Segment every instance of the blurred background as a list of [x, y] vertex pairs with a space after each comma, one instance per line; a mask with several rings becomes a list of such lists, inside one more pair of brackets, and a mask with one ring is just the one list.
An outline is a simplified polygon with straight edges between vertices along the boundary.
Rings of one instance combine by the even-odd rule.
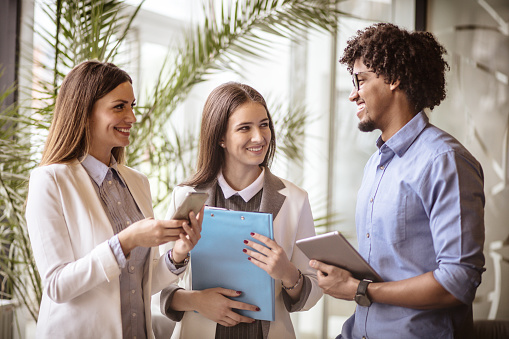
[[[425, 30], [433, 33], [448, 51], [447, 99], [429, 115], [431, 122], [458, 138], [482, 164], [485, 176], [486, 210], [486, 269], [474, 303], [474, 319], [509, 320], [509, 222], [508, 156], [509, 134], [509, 2], [505, 0], [420, 0], [282, 1], [268, 8], [261, 6], [272, 1], [252, 0], [196, 0], [96, 1], [1, 0], [0, 11], [0, 166], [0, 338], [34, 338], [41, 284], [33, 262], [24, 224], [23, 209], [28, 175], [38, 161], [51, 116], [55, 95], [64, 75], [76, 64], [89, 58], [113, 61], [132, 76], [138, 104], [136, 133], [129, 148], [128, 164], [147, 174], [151, 182], [156, 218], [164, 218], [170, 191], [191, 173], [194, 165], [201, 110], [211, 89], [228, 80], [249, 84], [265, 96], [275, 120], [279, 149], [272, 167], [274, 173], [308, 190], [318, 233], [339, 230], [356, 244], [354, 213], [357, 193], [366, 161], [376, 149], [377, 132], [365, 134], [358, 131], [355, 105], [347, 100], [352, 87], [350, 73], [338, 62], [347, 41], [356, 31], [376, 22], [390, 22], [412, 30]], [[324, 297], [312, 310], [292, 315], [298, 338], [335, 338], [345, 321], [354, 311], [355, 303]], [[160, 338], [169, 338], [170, 323], [155, 316]]]

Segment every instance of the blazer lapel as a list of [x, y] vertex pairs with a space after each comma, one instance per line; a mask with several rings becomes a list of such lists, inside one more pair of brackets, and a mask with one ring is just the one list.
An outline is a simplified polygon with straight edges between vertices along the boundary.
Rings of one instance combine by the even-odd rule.
[[140, 210], [145, 218], [154, 216], [153, 213], [151, 196], [145, 191], [142, 180], [135, 180], [137, 179], [126, 167], [122, 165], [118, 165], [118, 169], [122, 177], [126, 183], [129, 190]]
[[110, 237], [114, 235], [114, 231], [109, 221], [105, 223], [104, 220], [109, 220], [98, 195], [95, 190], [91, 179], [83, 166], [79, 162], [78, 160], [75, 160], [69, 164], [69, 167], [72, 171], [74, 175], [73, 179], [75, 183], [76, 191], [85, 202], [83, 208], [87, 209], [91, 224], [93, 225], [92, 232], [94, 240], [100, 242], [104, 240], [104, 237]]
[[[286, 187], [281, 179], [271, 173], [269, 169], [265, 167], [262, 199], [259, 212], [272, 213], [274, 221], [286, 198], [286, 196], [278, 192]], [[208, 183], [200, 185], [194, 188], [196, 191], [207, 192], [209, 195], [205, 204], [209, 206], [216, 206], [216, 199], [217, 179], [215, 179]]]
[[273, 220], [275, 220], [286, 198], [286, 196], [278, 192], [286, 187], [281, 179], [271, 173], [269, 169], [265, 166], [265, 171], [264, 178], [262, 199], [260, 207], [260, 212], [271, 213], [273, 216]]
[[195, 187], [195, 191], [201, 192], [205, 192], [209, 194], [207, 199], [205, 203], [205, 205], [210, 206], [216, 206], [216, 197], [217, 179], [215, 179], [211, 181], [211, 182], [199, 185]]

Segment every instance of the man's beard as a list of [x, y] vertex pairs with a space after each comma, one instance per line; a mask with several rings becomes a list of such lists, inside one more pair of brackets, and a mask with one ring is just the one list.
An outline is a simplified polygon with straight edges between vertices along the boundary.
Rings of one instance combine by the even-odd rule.
[[371, 132], [375, 130], [376, 128], [375, 122], [368, 116], [367, 116], [365, 120], [359, 122], [358, 125], [359, 130], [363, 132]]

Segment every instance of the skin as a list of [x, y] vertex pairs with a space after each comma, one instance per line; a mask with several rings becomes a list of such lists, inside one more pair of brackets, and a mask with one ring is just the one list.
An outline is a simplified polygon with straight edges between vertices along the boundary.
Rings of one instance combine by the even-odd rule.
[[228, 121], [226, 133], [220, 143], [225, 150], [225, 163], [222, 167], [222, 173], [229, 185], [236, 190], [241, 190], [249, 186], [259, 176], [262, 171], [259, 165], [264, 160], [271, 138], [271, 133], [269, 127], [269, 120], [265, 108], [260, 104], [252, 102], [248, 102], [237, 108], [230, 117]]
[[[222, 169], [223, 176], [229, 185], [236, 190], [241, 190], [247, 187], [257, 179], [262, 170], [259, 165], [264, 159], [272, 136], [269, 127], [269, 120], [265, 108], [259, 103], [249, 102], [242, 105], [230, 116], [227, 126], [227, 130], [220, 143], [225, 150], [225, 163]], [[242, 292], [220, 288], [214, 288], [201, 291], [194, 291], [178, 290], [174, 295], [171, 306], [173, 310], [184, 311], [190, 311], [195, 310], [206, 317], [224, 326], [233, 326], [241, 322], [252, 323], [254, 319], [240, 315], [231, 309], [234, 308], [255, 311], [260, 310], [255, 306], [232, 300], [226, 297], [239, 296]], [[265, 245], [265, 246], [248, 239], [244, 241], [246, 247], [244, 251], [252, 263], [266, 271], [272, 278], [281, 280], [285, 286], [289, 287], [295, 285], [299, 278], [298, 270], [289, 260], [284, 250], [274, 241], [262, 235], [252, 233], [251, 236]], [[300, 283], [295, 289], [287, 291], [291, 298], [297, 300], [304, 284]]]
[[[375, 128], [382, 130], [382, 139], [386, 141], [398, 131], [418, 113], [414, 111], [405, 94], [399, 87], [399, 81], [389, 84], [385, 83], [383, 75], [377, 78], [376, 73], [364, 73], [358, 77], [360, 86], [358, 91], [354, 88], [350, 94], [349, 99], [357, 104], [357, 116], [361, 122], [371, 121]], [[432, 272], [428, 272], [421, 275], [408, 279], [390, 282], [372, 283], [368, 285], [367, 294], [373, 302], [381, 303], [416, 309], [433, 309], [450, 307], [461, 305], [460, 301], [442, 287], [435, 279]], [[353, 300], [360, 281], [352, 277], [350, 272], [312, 259], [309, 265], [317, 270], [318, 283], [325, 293], [339, 299], [348, 300]], [[369, 70], [360, 59], [355, 62], [353, 72], [364, 72]]]
[[[136, 119], [133, 110], [135, 103], [135, 98], [132, 86], [128, 81], [118, 86], [102, 98], [96, 101], [93, 107], [90, 122], [91, 141], [89, 153], [109, 167], [111, 156], [111, 152], [114, 147], [125, 147], [129, 145], [130, 131]], [[185, 220], [156, 220], [152, 218], [147, 218], [132, 224], [118, 234], [119, 240], [124, 253], [127, 257], [133, 248], [140, 246], [145, 247], [158, 246], [170, 241], [177, 241], [172, 254], [175, 262], [180, 263], [187, 257], [187, 253], [191, 250], [200, 238], [201, 226], [203, 215], [203, 209], [197, 216], [190, 212], [190, 223]]]
[[354, 87], [349, 96], [349, 100], [357, 104], [357, 110], [356, 114], [361, 124], [366, 124], [369, 120], [374, 128], [371, 131], [378, 128], [382, 133], [382, 138], [385, 142], [405, 125], [418, 113], [412, 107], [407, 98], [405, 93], [399, 89], [399, 79], [391, 84], [385, 84], [385, 79], [381, 74], [379, 77], [364, 65], [360, 58], [354, 64], [353, 73], [359, 72], [358, 78], [360, 88], [358, 92]]

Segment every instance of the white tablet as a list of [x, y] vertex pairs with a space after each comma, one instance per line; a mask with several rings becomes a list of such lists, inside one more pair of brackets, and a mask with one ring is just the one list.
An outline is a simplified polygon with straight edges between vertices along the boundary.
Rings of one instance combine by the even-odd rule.
[[348, 270], [358, 280], [367, 279], [377, 282], [383, 282], [383, 280], [378, 274], [364, 259], [350, 243], [344, 237], [339, 231], [332, 232], [304, 239], [297, 240], [296, 244], [304, 253], [308, 258], [313, 259]]

